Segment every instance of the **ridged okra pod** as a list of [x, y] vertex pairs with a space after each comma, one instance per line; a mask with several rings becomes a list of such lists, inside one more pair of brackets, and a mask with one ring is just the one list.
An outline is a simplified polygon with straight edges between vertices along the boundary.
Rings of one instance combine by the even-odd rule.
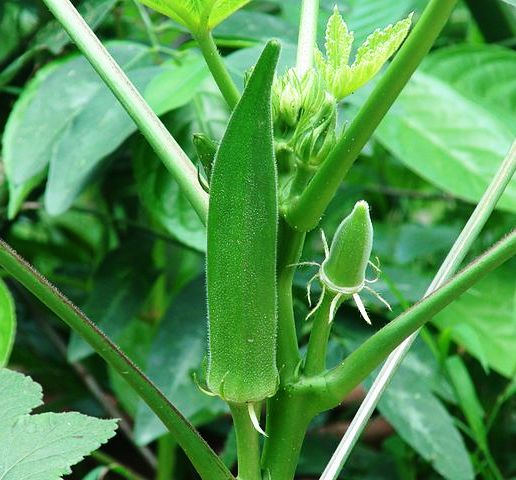
[[210, 200], [207, 229], [207, 281], [209, 324], [209, 346], [207, 384], [211, 391], [230, 402], [241, 403], [260, 401], [275, 394], [278, 383], [278, 373], [276, 365], [276, 260], [278, 209], [277, 196], [277, 175], [273, 147], [271, 103], [271, 90], [275, 67], [279, 56], [279, 43], [269, 42], [263, 52], [232, 115], [214, 161], [210, 185]]
[[352, 212], [342, 220], [335, 234], [330, 247], [326, 244], [326, 240], [323, 234], [326, 257], [317, 273], [310, 281], [308, 285], [308, 294], [310, 290], [311, 282], [318, 277], [323, 289], [319, 301], [314, 309], [310, 312], [309, 316], [313, 315], [323, 303], [325, 296], [330, 303], [329, 320], [331, 322], [340, 303], [352, 297], [356, 304], [363, 318], [369, 323], [371, 322], [360, 296], [361, 291], [365, 289], [375, 296], [390, 309], [389, 304], [375, 291], [366, 284], [375, 282], [366, 278], [366, 270], [369, 263], [379, 274], [379, 268], [369, 261], [373, 243], [373, 228], [370, 216], [369, 207], [366, 201], [360, 201], [355, 204]]
[[369, 206], [364, 200], [356, 204], [351, 214], [342, 221], [335, 234], [329, 250], [329, 254], [323, 263], [321, 269], [321, 273], [330, 285], [335, 285], [341, 289], [360, 289], [364, 283], [366, 270], [371, 253], [373, 238], [373, 228], [369, 212]]

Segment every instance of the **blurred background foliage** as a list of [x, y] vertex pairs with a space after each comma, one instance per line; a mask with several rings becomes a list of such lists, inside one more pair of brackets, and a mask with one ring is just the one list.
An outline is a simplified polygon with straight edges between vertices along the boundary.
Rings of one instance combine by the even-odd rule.
[[[150, 375], [231, 466], [235, 463], [235, 440], [224, 404], [199, 392], [192, 375], [202, 368], [206, 345], [204, 279], [205, 232], [195, 213], [121, 107], [39, 0], [0, 0], [0, 131], [3, 135], [0, 162], [0, 234], [69, 296]], [[377, 287], [394, 308], [390, 314], [372, 297], [367, 299], [376, 329], [420, 298], [514, 139], [516, 124], [516, 12], [513, 1], [466, 0], [459, 3], [440, 38], [361, 155], [320, 224], [329, 237], [357, 200], [364, 198], [371, 204], [375, 228], [374, 254], [381, 259], [383, 273]], [[343, 472], [343, 479], [516, 479], [516, 381], [516, 262], [512, 262], [494, 273], [444, 311], [424, 331], [382, 399], [378, 411]], [[189, 479], [196, 477], [160, 423], [116, 374], [104, 365], [81, 339], [69, 332], [19, 286], [6, 281], [16, 301], [17, 334], [9, 366], [26, 372], [44, 386], [48, 410], [76, 409], [94, 415], [123, 417], [122, 433], [93, 458], [75, 468], [71, 479], [122, 478], [112, 458], [151, 479], [157, 457], [168, 456], [172, 464], [166, 478]], [[221, 139], [229, 114], [192, 39], [182, 27], [130, 0], [82, 0], [74, 3], [195, 163], [192, 133], [202, 132]], [[280, 70], [294, 64], [299, 0], [255, 0], [215, 29], [214, 36], [238, 85], [268, 38], [277, 37], [283, 44]], [[306, 441], [299, 467], [299, 479], [318, 477], [370, 383], [370, 379], [335, 411], [315, 419]], [[337, 3], [359, 43], [371, 32], [415, 11], [416, 20], [427, 2], [422, 0], [351, 0]], [[337, 362], [372, 332], [350, 306], [339, 310], [330, 346], [332, 364]], [[515, 225], [516, 183], [514, 179], [469, 256], [479, 253]], [[304, 289], [312, 271], [303, 268], [295, 279], [299, 339], [303, 343], [311, 324], [303, 320], [308, 310]], [[371, 90], [369, 84], [340, 106], [339, 121], [343, 126], [353, 116]], [[321, 261], [323, 255], [319, 232], [309, 234], [302, 258]], [[320, 38], [335, 1], [321, 0]]]

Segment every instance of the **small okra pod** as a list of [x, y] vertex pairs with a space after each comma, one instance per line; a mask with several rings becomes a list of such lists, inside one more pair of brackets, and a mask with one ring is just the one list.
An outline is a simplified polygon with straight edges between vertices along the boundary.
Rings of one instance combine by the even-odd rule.
[[319, 302], [309, 315], [310, 316], [318, 309], [326, 295], [331, 297], [331, 304], [328, 321], [332, 321], [339, 303], [352, 297], [357, 305], [362, 316], [367, 322], [371, 323], [360, 296], [360, 292], [365, 289], [372, 293], [390, 309], [389, 305], [380, 295], [366, 284], [374, 282], [366, 279], [366, 270], [369, 263], [379, 272], [379, 267], [373, 265], [370, 261], [373, 242], [373, 228], [370, 216], [369, 207], [366, 201], [360, 201], [355, 204], [353, 211], [342, 220], [334, 236], [330, 247], [328, 247], [323, 233], [326, 258], [320, 266], [319, 271], [308, 284], [308, 294], [312, 280], [318, 278], [322, 285], [323, 289]]
[[328, 255], [321, 267], [321, 273], [323, 277], [333, 284], [341, 288], [353, 289], [363, 287], [366, 269], [371, 255], [373, 240], [373, 228], [369, 212], [369, 207], [366, 201], [358, 201], [351, 214], [342, 220], [333, 238]]
[[275, 68], [279, 54], [279, 43], [269, 41], [248, 81], [241, 99], [235, 109], [216, 155], [210, 185], [210, 200], [207, 229], [207, 281], [209, 324], [209, 347], [207, 383], [209, 389], [227, 401], [237, 403], [257, 402], [273, 395], [278, 388], [278, 373], [276, 365], [276, 262], [278, 207], [277, 196], [277, 174], [273, 150], [271, 100], [271, 89]]

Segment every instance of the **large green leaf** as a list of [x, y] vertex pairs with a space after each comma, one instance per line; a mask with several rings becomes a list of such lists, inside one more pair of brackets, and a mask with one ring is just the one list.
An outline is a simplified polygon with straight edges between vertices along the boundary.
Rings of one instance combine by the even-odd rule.
[[492, 45], [459, 45], [438, 50], [427, 58], [422, 65], [422, 71], [432, 75], [449, 84], [465, 97], [482, 106], [489, 112], [503, 119], [503, 123], [516, 132], [516, 52], [510, 49]]
[[[116, 341], [131, 320], [139, 313], [150, 291], [156, 276], [152, 261], [152, 249], [153, 243], [147, 235], [133, 235], [131, 239], [122, 243], [121, 247], [109, 253], [93, 277], [93, 287], [88, 299], [83, 308], [84, 312], [112, 339]], [[77, 334], [73, 332], [68, 349], [68, 358], [72, 361], [77, 361], [93, 353], [93, 349]]]
[[[181, 412], [195, 424], [199, 425], [226, 411], [225, 405], [220, 399], [203, 394], [194, 382], [193, 374], [199, 367], [206, 352], [206, 304], [204, 279], [200, 278], [191, 283], [181, 291], [163, 318], [156, 334], [148, 356], [146, 372]], [[145, 404], [140, 402], [135, 422], [135, 436], [138, 444], [146, 444], [166, 433], [166, 429], [159, 420]]]
[[[471, 49], [457, 49], [431, 57], [428, 66], [414, 76], [380, 126], [376, 137], [409, 168], [440, 188], [468, 201], [477, 202], [480, 198], [512, 143], [516, 129], [513, 107], [516, 103], [515, 73], [516, 53], [495, 47], [485, 47], [482, 51]], [[516, 179], [513, 179], [499, 203], [499, 208], [516, 212]]]
[[8, 289], [4, 282], [0, 278], [0, 369], [7, 364], [11, 351], [15, 335], [16, 327], [16, 316], [14, 302]]
[[63, 475], [71, 473], [70, 466], [82, 460], [84, 456], [95, 450], [113, 436], [116, 428], [116, 420], [100, 420], [73, 412], [59, 414], [49, 413], [29, 415], [30, 411], [41, 404], [41, 388], [29, 378], [19, 373], [3, 369], [0, 373], [0, 446], [0, 479], [5, 480], [19, 480], [23, 479], [40, 480], [60, 480]]
[[378, 407], [381, 413], [395, 429], [398, 434], [408, 443], [424, 458], [431, 463], [435, 470], [445, 478], [451, 480], [471, 480], [475, 477], [472, 464], [462, 438], [454, 423], [454, 419], [440, 402], [420, 379], [420, 375], [407, 369], [402, 372], [398, 372], [384, 393]]
[[133, 164], [136, 182], [140, 198], [150, 217], [160, 224], [175, 238], [182, 243], [201, 252], [206, 251], [206, 230], [195, 211], [175, 180], [168, 174], [166, 168], [159, 160], [148, 144], [141, 143], [135, 153]]
[[[434, 318], [434, 324], [443, 329], [450, 328], [452, 338], [475, 356], [479, 357], [477, 342], [481, 343], [481, 349], [489, 366], [506, 377], [512, 378], [516, 372], [516, 351], [514, 347], [516, 343], [516, 284], [514, 280], [515, 263], [501, 267], [473, 287]], [[463, 335], [460, 325], [467, 325], [476, 332], [477, 336]]]
[[[49, 167], [49, 175], [45, 196], [45, 205], [50, 214], [62, 213], [71, 205], [106, 156], [117, 148], [137, 128], [133, 122], [83, 56], [76, 56], [63, 62], [51, 64], [40, 71], [17, 102], [9, 118], [3, 138], [5, 167], [11, 190], [10, 215], [14, 215], [22, 197], [28, 193], [25, 187], [29, 182], [34, 186], [34, 178], [41, 177]], [[158, 115], [187, 103], [206, 74], [200, 58], [196, 56], [189, 57], [181, 64], [172, 63], [161, 66], [155, 65], [155, 56], [149, 48], [139, 44], [127, 42], [114, 42], [109, 45], [110, 52], [127, 73], [138, 89], [143, 91]]]
[[[206, 234], [204, 225], [200, 222], [197, 215], [175, 181], [167, 172], [165, 168], [151, 149], [146, 143], [140, 142], [134, 151], [133, 162], [136, 184], [141, 201], [151, 219], [159, 224], [173, 237], [185, 245], [196, 250], [204, 252], [206, 248]], [[208, 78], [201, 85], [188, 104], [166, 115], [163, 119], [166, 126], [190, 158], [197, 160], [197, 156], [192, 140], [194, 133], [204, 133], [218, 142], [222, 137], [226, 127], [230, 113], [226, 104], [214, 82]]]
[[[45, 48], [57, 56], [71, 41], [69, 36], [57, 20], [51, 20], [44, 28], [40, 29], [35, 37], [31, 47], [36, 50]], [[100, 25], [107, 15], [113, 8], [118, 0], [83, 0], [77, 7], [78, 11], [93, 31]]]
[[203, 31], [210, 30], [220, 23], [251, 0], [150, 0], [139, 0], [144, 4], [168, 16], [189, 29], [194, 33], [202, 33]]
[[284, 19], [276, 15], [267, 14], [257, 11], [242, 10], [237, 12], [215, 29], [214, 35], [218, 40], [229, 41], [264, 42], [272, 38], [278, 39], [285, 43], [295, 45], [297, 38], [297, 30], [291, 27], [289, 23]]

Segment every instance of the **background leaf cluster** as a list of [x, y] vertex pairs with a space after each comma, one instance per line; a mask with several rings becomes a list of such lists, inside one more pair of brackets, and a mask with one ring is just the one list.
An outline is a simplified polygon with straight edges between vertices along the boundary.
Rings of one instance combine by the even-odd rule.
[[[203, 376], [206, 339], [204, 280], [205, 232], [194, 211], [116, 100], [37, 0], [5, 0], [0, 8], [0, 61], [0, 129], [2, 136], [0, 183], [1, 235], [87, 312], [140, 365], [189, 419], [195, 422], [230, 466], [235, 462], [234, 438], [223, 402], [200, 394], [192, 378]], [[323, 218], [322, 226], [329, 237], [357, 199], [366, 198], [371, 205], [375, 229], [374, 253], [381, 258], [383, 273], [378, 290], [394, 307], [393, 316], [421, 297], [431, 278], [511, 144], [516, 132], [516, 95], [515, 10], [507, 2], [467, 1], [459, 5], [436, 45], [378, 129]], [[343, 473], [351, 478], [510, 478], [516, 475], [516, 464], [510, 450], [514, 442], [514, 380], [516, 369], [516, 288], [513, 262], [495, 272], [437, 317], [412, 351], [379, 405], [379, 414]], [[131, 0], [82, 0], [79, 9], [186, 152], [195, 160], [192, 134], [200, 131], [220, 141], [230, 115], [185, 27], [139, 6]], [[15, 327], [11, 304], [15, 305], [18, 326], [9, 366], [25, 370], [46, 388], [50, 409], [73, 409], [93, 415], [106, 415], [106, 404], [92, 393], [90, 380], [116, 404], [132, 428], [128, 435], [119, 434], [104, 450], [150, 479], [150, 469], [142, 459], [142, 451], [164, 441], [165, 428], [115, 374], [101, 364], [81, 340], [62, 329], [45, 310], [12, 283], [0, 284], [0, 365], [7, 361]], [[280, 72], [294, 63], [299, 1], [252, 1], [214, 29], [214, 36], [237, 83], [242, 86], [244, 72], [255, 63], [265, 41], [274, 36], [283, 43]], [[416, 19], [425, 1], [353, 0], [339, 6], [359, 45], [373, 29], [393, 23], [415, 10]], [[355, 408], [351, 398], [337, 412], [317, 418], [311, 428], [299, 466], [300, 477], [318, 476]], [[344, 308], [339, 314], [330, 347], [335, 363], [369, 334], [352, 308]], [[515, 223], [516, 181], [512, 181], [472, 255], [479, 252]], [[305, 286], [312, 272], [303, 269], [295, 278], [298, 333], [307, 335]], [[351, 119], [370, 91], [370, 85], [349, 97], [338, 112], [341, 126]], [[302, 258], [321, 261], [323, 254], [318, 233], [310, 234]], [[504, 13], [506, 22], [494, 25], [475, 13], [477, 3]], [[391, 319], [373, 297], [366, 299], [376, 327]], [[335, 2], [321, 0], [319, 47], [324, 45], [324, 27]], [[92, 460], [74, 471], [72, 478], [94, 478], [99, 465]], [[184, 458], [178, 452], [174, 478], [195, 478]]]

